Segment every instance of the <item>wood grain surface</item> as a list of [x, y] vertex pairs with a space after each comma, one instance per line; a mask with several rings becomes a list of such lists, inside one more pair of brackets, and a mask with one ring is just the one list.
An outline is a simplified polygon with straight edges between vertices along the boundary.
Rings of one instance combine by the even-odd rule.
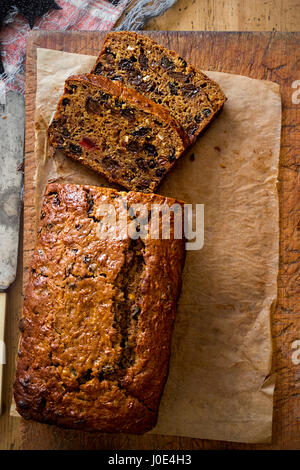
[[161, 16], [150, 21], [146, 26], [146, 30], [163, 30], [200, 31], [204, 30], [217, 31], [299, 31], [300, 25], [300, 4], [299, 0], [177, 0], [177, 2]]
[[[274, 401], [273, 445], [253, 445], [219, 442], [185, 438], [147, 435], [139, 436], [93, 434], [59, 429], [55, 427], [26, 422], [18, 418], [9, 418], [7, 411], [0, 421], [1, 436], [5, 432], [0, 448], [53, 449], [241, 449], [266, 448], [271, 449], [300, 448], [300, 366], [294, 365], [292, 359], [296, 339], [300, 341], [300, 302], [299, 298], [300, 228], [299, 154], [300, 150], [300, 104], [293, 104], [292, 96], [295, 91], [292, 87], [293, 82], [300, 79], [299, 67], [300, 61], [300, 33], [260, 33], [170, 32], [151, 32], [151, 37], [177, 51], [189, 61], [202, 64], [202, 68], [245, 75], [255, 78], [275, 81], [280, 85], [283, 103], [283, 125], [278, 188], [280, 200], [280, 269], [278, 281], [278, 303], [272, 317], [272, 329], [274, 345], [273, 368], [278, 377]], [[34, 157], [33, 153], [34, 139], [34, 105], [36, 81], [36, 47], [42, 47], [87, 54], [97, 54], [105, 34], [96, 32], [73, 32], [61, 33], [33, 32], [28, 43], [27, 68], [25, 184], [24, 269], [25, 278], [33, 246], [33, 186]], [[10, 300], [8, 307], [7, 343], [11, 345], [5, 377], [5, 394], [6, 404], [10, 396], [13, 377], [13, 366], [17, 343], [16, 325], [21, 302]], [[20, 267], [18, 277], [22, 272]]]

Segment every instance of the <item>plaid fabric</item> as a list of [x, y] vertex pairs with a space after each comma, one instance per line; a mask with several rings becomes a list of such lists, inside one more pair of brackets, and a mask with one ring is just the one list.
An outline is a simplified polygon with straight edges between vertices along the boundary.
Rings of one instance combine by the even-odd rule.
[[[37, 20], [33, 29], [56, 30], [111, 30], [126, 6], [127, 0], [112, 1], [104, 0], [57, 0], [56, 3], [62, 7], [62, 10], [51, 10], [43, 17]], [[0, 41], [5, 72], [1, 88], [14, 89], [24, 93], [25, 89], [25, 79], [24, 68], [26, 44], [28, 33], [30, 30], [28, 23], [22, 16], [13, 13], [8, 19], [0, 34]]]

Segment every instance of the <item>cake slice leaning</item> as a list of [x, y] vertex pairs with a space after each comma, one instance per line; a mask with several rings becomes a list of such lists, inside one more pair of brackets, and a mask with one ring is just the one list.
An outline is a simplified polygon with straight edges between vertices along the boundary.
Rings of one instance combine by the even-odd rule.
[[219, 85], [212, 80], [206, 75], [188, 63], [176, 53], [163, 47], [148, 37], [134, 32], [124, 31], [126, 32], [112, 32], [107, 35], [103, 48], [92, 71], [95, 74], [105, 76], [115, 81], [119, 81], [159, 104], [165, 106], [176, 120], [181, 123], [189, 137], [190, 143], [194, 142], [199, 135], [221, 110], [226, 100], [226, 97]]
[[78, 161], [105, 176], [110, 181], [129, 189], [152, 193], [189, 144], [188, 137], [179, 124], [174, 120], [166, 109], [141, 95], [135, 91], [124, 87], [120, 82], [114, 82], [105, 77], [87, 74], [68, 77], [65, 86], [64, 93], [59, 102], [55, 116], [48, 130], [48, 142], [52, 148], [61, 150], [68, 156]]

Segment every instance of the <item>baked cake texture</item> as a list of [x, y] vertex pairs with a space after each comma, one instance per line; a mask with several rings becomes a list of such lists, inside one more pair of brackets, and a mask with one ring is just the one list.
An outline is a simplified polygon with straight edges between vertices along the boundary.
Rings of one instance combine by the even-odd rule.
[[24, 299], [24, 309], [20, 323], [21, 339], [19, 349], [14, 394], [17, 410], [25, 418], [76, 429], [109, 432], [143, 433], [155, 426], [160, 399], [168, 371], [171, 338], [184, 261], [185, 244], [183, 239], [175, 239], [172, 222], [170, 239], [134, 239], [99, 238], [97, 230], [101, 221], [100, 210], [102, 204], [114, 204], [117, 212], [121, 202], [127, 200], [129, 220], [131, 204], [157, 204], [161, 207], [171, 206], [177, 201], [159, 195], [131, 192], [125, 193], [106, 188], [52, 183], [47, 186], [42, 207], [36, 245]]
[[69, 77], [66, 82], [64, 93], [59, 102], [56, 113], [48, 131], [48, 141], [52, 148], [62, 150], [65, 154], [107, 177], [109, 181], [117, 183], [127, 189], [148, 192], [153, 192], [166, 174], [174, 164], [188, 145], [188, 137], [178, 123], [173, 119], [165, 108], [149, 100], [135, 91], [126, 88], [119, 82], [114, 82], [105, 77], [88, 74]]
[[226, 100], [225, 96], [219, 85], [202, 72], [186, 62], [182, 57], [158, 44], [149, 37], [132, 32], [124, 31], [120, 32], [112, 32], [107, 35], [103, 48], [91, 73], [108, 77], [112, 80], [121, 82], [126, 86], [133, 89], [159, 104], [165, 106], [176, 120], [181, 123], [193, 144], [198, 136], [221, 110]]

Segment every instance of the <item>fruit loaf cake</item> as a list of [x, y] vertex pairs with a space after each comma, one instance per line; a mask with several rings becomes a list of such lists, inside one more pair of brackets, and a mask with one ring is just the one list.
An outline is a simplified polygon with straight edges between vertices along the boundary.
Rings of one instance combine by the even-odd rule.
[[144, 204], [148, 211], [153, 203], [166, 208], [177, 202], [161, 195], [130, 192], [126, 193], [107, 188], [53, 183], [47, 186], [42, 207], [36, 246], [29, 274], [29, 281], [25, 291], [23, 315], [20, 321], [21, 340], [19, 346], [14, 395], [18, 412], [25, 418], [76, 429], [110, 432], [143, 433], [155, 425], [161, 395], [167, 375], [171, 338], [184, 261], [185, 241], [174, 236], [174, 228], [171, 222], [170, 239], [155, 239], [151, 235], [136, 239], [125, 237], [99, 237], [100, 211], [102, 204], [112, 204], [117, 213], [122, 203], [128, 212], [128, 218], [132, 220], [132, 204]]
[[127, 31], [125, 32], [112, 32], [107, 35], [103, 48], [91, 73], [109, 77], [112, 80], [121, 82], [128, 87], [132, 88], [154, 101], [166, 107], [177, 121], [181, 123], [192, 143], [196, 140], [197, 136], [202, 132], [222, 108], [226, 100], [225, 96], [219, 85], [210, 79], [206, 75], [190, 65], [176, 53], [165, 48], [146, 36]]
[[170, 115], [166, 109], [142, 96], [133, 90], [126, 89], [120, 82], [114, 82], [105, 77], [87, 74], [69, 77], [66, 82], [64, 93], [58, 104], [57, 111], [48, 130], [48, 141], [52, 148], [62, 150], [65, 154], [104, 175], [110, 180], [128, 189], [146, 192], [152, 192], [181, 155], [188, 143], [188, 138], [182, 128]]

